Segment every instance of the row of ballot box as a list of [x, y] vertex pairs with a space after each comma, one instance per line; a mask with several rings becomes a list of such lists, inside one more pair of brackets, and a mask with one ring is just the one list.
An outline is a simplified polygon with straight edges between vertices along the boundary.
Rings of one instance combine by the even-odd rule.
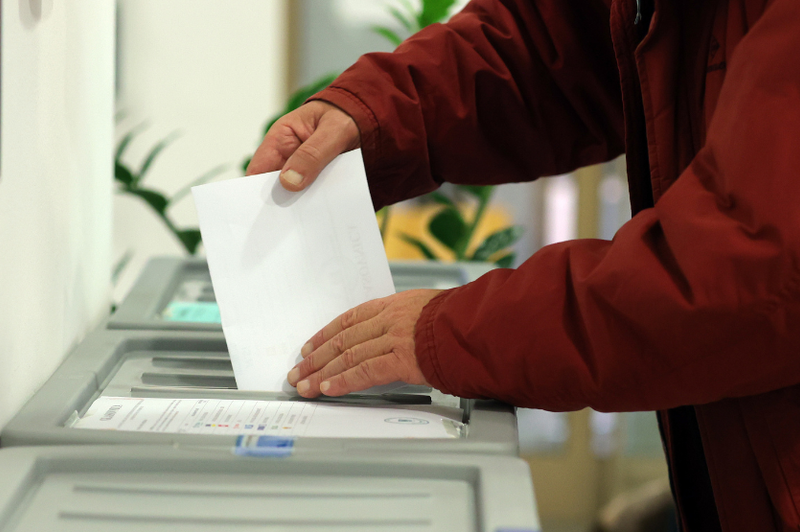
[[[161, 257], [150, 262], [118, 310], [68, 355], [60, 367], [0, 433], [0, 531], [55, 530], [453, 530], [499, 532], [540, 530], [528, 465], [519, 458], [515, 409], [492, 401], [467, 401], [418, 386], [312, 401], [284, 394], [237, 390], [205, 261]], [[481, 264], [393, 263], [391, 268], [397, 291], [412, 288], [450, 288], [472, 280], [489, 269]]]

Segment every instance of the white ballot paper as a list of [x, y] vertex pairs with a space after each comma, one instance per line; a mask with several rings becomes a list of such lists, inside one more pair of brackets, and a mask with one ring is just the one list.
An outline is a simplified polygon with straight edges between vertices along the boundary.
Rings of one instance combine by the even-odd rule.
[[238, 389], [294, 392], [285, 375], [300, 359], [300, 349], [317, 331], [343, 312], [366, 301], [393, 294], [395, 290], [369, 194], [360, 149], [339, 156], [327, 166], [311, 186], [300, 192], [289, 192], [282, 187], [275, 172], [198, 186], [192, 189], [214, 289], [220, 309], [222, 324]]
[[461, 423], [447, 416], [419, 410], [378, 406], [350, 406], [301, 401], [279, 401], [111, 397], [100, 396], [90, 407], [84, 416], [74, 424], [72, 428], [144, 432], [224, 435], [252, 435], [291, 436], [340, 438], [424, 438], [437, 439], [458, 437]]

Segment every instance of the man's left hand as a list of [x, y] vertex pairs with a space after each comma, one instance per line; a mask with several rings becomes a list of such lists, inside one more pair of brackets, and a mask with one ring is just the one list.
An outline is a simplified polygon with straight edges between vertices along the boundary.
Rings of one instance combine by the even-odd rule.
[[428, 385], [418, 365], [415, 353], [415, 326], [425, 305], [441, 291], [427, 289], [406, 291], [362, 304], [342, 314], [316, 334], [302, 349], [303, 360], [289, 372], [287, 378], [301, 396], [311, 398], [324, 394], [328, 396], [339, 396], [376, 386], [401, 381], [411, 384]]

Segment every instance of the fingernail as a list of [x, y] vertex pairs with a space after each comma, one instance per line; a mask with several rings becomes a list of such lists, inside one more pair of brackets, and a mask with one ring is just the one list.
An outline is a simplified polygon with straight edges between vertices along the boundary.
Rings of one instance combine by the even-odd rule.
[[287, 170], [282, 173], [281, 177], [286, 181], [291, 184], [295, 186], [300, 186], [303, 180], [303, 176], [297, 172], [293, 170]]
[[302, 380], [304, 381], [300, 381], [297, 385], [297, 389], [298, 393], [302, 394], [306, 392], [310, 389], [310, 384], [308, 380]]
[[300, 377], [300, 373], [298, 369], [294, 368], [288, 373], [287, 378], [288, 382], [292, 385], [296, 384]]
[[308, 356], [313, 350], [313, 346], [311, 342], [307, 342], [301, 349], [301, 356], [304, 358]]
[[323, 381], [320, 386], [320, 390], [322, 393], [326, 393], [329, 390], [330, 386], [330, 382], [328, 381]]

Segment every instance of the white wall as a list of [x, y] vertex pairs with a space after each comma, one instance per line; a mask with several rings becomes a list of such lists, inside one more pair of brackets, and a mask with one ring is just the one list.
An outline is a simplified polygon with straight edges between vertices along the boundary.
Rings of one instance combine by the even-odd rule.
[[[151, 126], [133, 142], [125, 161], [136, 168], [148, 150], [162, 138], [174, 131], [181, 131], [181, 136], [156, 162], [146, 181], [149, 186], [170, 194], [222, 162], [237, 165], [222, 177], [241, 175], [238, 164], [258, 146], [265, 121], [286, 104], [287, 0], [239, 0], [235, 2], [221, 2], [217, 0], [119, 0], [119, 21], [118, 109], [127, 115], [117, 126], [118, 137], [139, 123], [148, 122]], [[118, 259], [129, 249], [134, 255], [114, 292], [116, 300], [123, 297], [149, 257], [159, 254], [183, 254], [182, 248], [141, 201], [128, 195], [115, 198], [114, 255]], [[197, 226], [196, 215], [191, 198], [187, 198], [169, 210], [181, 226]]]
[[113, 123], [113, 72], [114, 8], [113, 2], [34, 0], [2, 1], [2, 89], [0, 175], [0, 379], [0, 427], [5, 423], [55, 369], [67, 351], [108, 312], [111, 236], [111, 194]]

